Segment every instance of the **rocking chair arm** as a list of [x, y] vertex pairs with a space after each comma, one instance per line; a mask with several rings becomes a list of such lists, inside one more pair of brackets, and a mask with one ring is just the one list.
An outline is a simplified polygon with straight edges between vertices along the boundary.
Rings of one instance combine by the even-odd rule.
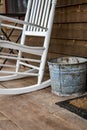
[[21, 24], [25, 25], [24, 24], [33, 26], [38, 27], [42, 29], [48, 30], [47, 29], [47, 28], [41, 26], [36, 24], [31, 23], [21, 20], [9, 17], [0, 15], [0, 23], [2, 21], [6, 21], [16, 23]]

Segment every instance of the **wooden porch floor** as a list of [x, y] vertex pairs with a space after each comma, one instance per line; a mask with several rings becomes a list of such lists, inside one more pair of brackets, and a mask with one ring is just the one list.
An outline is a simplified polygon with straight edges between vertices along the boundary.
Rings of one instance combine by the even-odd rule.
[[[68, 98], [72, 98], [70, 97], [60, 97], [55, 95], [51, 93], [51, 89], [50, 87], [39, 91], [38, 91], [22, 95], [10, 96], [6, 96], [0, 95], [0, 130], [87, 130], [87, 121], [73, 113], [69, 112], [69, 111], [59, 107], [60, 106], [55, 105], [55, 103], [59, 101], [65, 100]], [[19, 87], [25, 85], [26, 85], [35, 81], [34, 78], [24, 78], [26, 79], [10, 81], [6, 82], [2, 82], [0, 83], [0, 87], [7, 87], [5, 88], [12, 87]]]

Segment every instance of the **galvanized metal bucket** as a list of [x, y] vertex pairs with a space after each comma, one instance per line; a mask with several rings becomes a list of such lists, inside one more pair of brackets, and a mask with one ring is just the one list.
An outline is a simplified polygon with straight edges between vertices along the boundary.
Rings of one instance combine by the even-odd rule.
[[80, 94], [84, 92], [85, 90], [86, 92], [86, 76], [87, 64], [87, 60], [86, 58], [76, 57], [62, 57], [54, 59], [53, 59], [48, 62], [50, 74], [51, 82], [52, 92], [58, 95], [64, 96], [74, 94]]

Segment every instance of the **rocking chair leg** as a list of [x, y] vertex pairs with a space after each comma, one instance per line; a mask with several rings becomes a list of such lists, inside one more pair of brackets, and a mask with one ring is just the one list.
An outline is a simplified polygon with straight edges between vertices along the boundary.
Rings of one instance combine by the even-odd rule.
[[32, 86], [28, 86], [23, 88], [19, 88], [9, 89], [0, 89], [0, 94], [1, 94], [5, 95], [3, 94], [8, 95], [13, 95], [22, 94], [35, 91], [38, 90], [46, 88], [51, 85], [51, 83], [50, 79], [46, 81], [41, 84], [38, 85], [38, 84]]

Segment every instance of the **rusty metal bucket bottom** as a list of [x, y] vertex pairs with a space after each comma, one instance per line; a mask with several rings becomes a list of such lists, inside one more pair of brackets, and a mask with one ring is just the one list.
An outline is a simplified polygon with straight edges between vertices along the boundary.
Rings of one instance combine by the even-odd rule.
[[86, 86], [86, 76], [87, 64], [87, 60], [86, 58], [76, 57], [62, 57], [54, 59], [53, 59], [48, 62], [49, 68], [50, 73], [51, 83], [52, 92], [56, 94], [57, 95], [65, 96], [73, 94], [80, 94], [86, 91], [87, 87]]

